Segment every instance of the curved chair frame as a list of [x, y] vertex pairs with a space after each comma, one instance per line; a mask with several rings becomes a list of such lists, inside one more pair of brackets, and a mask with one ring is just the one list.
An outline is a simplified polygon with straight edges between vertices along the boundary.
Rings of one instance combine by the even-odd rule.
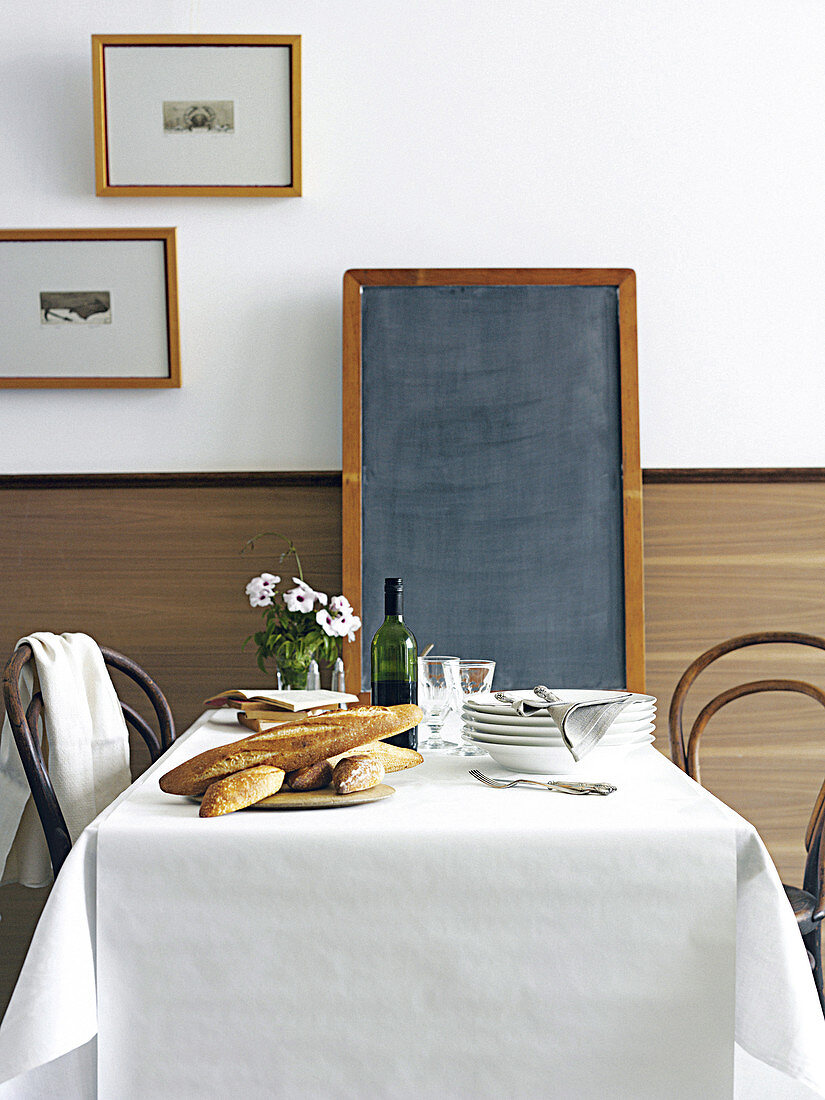
[[[669, 714], [670, 743], [673, 762], [700, 783], [699, 752], [702, 736], [710, 719], [723, 707], [734, 700], [748, 695], [771, 691], [795, 692], [810, 697], [825, 707], [825, 691], [809, 683], [799, 680], [771, 679], [748, 682], [729, 689], [716, 696], [702, 708], [692, 725], [686, 747], [683, 731], [683, 709], [687, 693], [699, 674], [720, 657], [737, 650], [760, 644], [800, 644], [825, 651], [825, 639], [804, 633], [772, 631], [741, 635], [727, 640], [709, 649], [694, 660], [681, 677], [672, 697]], [[785, 887], [806, 946], [813, 960], [815, 980], [821, 1003], [825, 1012], [821, 950], [821, 927], [825, 912], [825, 846], [822, 841], [825, 824], [825, 781], [818, 793], [807, 827], [805, 837], [806, 857], [802, 891], [792, 887]]]
[[[31, 646], [24, 641], [14, 652], [6, 665], [3, 676], [3, 696], [11, 728], [45, 836], [55, 878], [72, 847], [66, 823], [44, 761], [40, 743], [36, 736], [37, 722], [43, 711], [43, 700], [40, 691], [34, 694], [28, 708], [24, 711], [19, 692], [19, 677], [24, 666], [34, 656]], [[143, 669], [128, 657], [114, 650], [100, 646], [105, 665], [125, 674], [143, 690], [151, 703], [158, 720], [160, 739], [142, 716], [127, 703], [120, 702], [124, 717], [146, 743], [153, 763], [175, 740], [174, 720], [167, 702], [159, 688]]]

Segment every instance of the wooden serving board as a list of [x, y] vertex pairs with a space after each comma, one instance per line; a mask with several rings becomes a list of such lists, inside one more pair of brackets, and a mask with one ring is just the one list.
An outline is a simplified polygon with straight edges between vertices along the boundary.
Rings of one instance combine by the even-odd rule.
[[[340, 795], [330, 787], [319, 790], [303, 792], [284, 790], [268, 797], [246, 808], [250, 810], [278, 810], [331, 808], [368, 803], [384, 799], [395, 793], [395, 788], [385, 784], [380, 784], [366, 790]], [[192, 801], [200, 803], [201, 797], [193, 797]]]

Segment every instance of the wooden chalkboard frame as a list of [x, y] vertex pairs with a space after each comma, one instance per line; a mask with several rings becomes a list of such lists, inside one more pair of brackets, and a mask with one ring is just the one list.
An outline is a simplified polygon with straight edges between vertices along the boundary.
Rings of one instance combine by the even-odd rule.
[[[587, 286], [617, 287], [618, 307], [621, 426], [626, 687], [635, 691], [644, 691], [645, 673], [642, 533], [642, 496], [639, 448], [638, 379], [635, 271], [628, 269], [501, 269], [355, 269], [345, 272], [343, 283], [343, 464], [342, 497], [343, 523], [343, 589], [359, 614], [362, 606], [362, 293], [363, 287], [532, 285]], [[345, 647], [346, 683], [361, 687], [363, 639], [357, 644]]]

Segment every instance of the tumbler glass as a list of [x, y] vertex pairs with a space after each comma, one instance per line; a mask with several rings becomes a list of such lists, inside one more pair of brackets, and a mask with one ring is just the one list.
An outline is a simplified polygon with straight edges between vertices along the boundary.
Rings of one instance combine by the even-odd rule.
[[[481, 692], [487, 692], [491, 690], [496, 661], [488, 660], [479, 660], [461, 659], [459, 663], [459, 672], [460, 684], [463, 697]], [[485, 750], [478, 745], [469, 743], [460, 738], [458, 746], [453, 750], [457, 755], [470, 756], [486, 755]]]

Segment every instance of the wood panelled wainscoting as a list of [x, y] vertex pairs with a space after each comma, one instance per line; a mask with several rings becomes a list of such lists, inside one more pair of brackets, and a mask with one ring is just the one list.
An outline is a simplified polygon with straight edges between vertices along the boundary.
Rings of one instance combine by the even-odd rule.
[[[647, 689], [659, 699], [658, 745], [667, 754], [667, 709], [681, 673], [700, 652], [729, 637], [754, 631], [785, 630], [825, 636], [825, 470], [748, 470], [646, 471], [644, 479]], [[702, 783], [757, 826], [785, 882], [801, 886], [804, 860], [804, 830], [825, 773], [825, 714], [819, 704], [800, 695], [775, 693], [750, 696], [730, 704], [712, 719], [702, 740]], [[688, 696], [685, 714], [687, 731], [702, 706], [726, 687], [763, 678], [803, 679], [825, 688], [825, 653], [803, 647], [764, 645], [727, 655], [701, 674]]]
[[[0, 653], [5, 661], [17, 638], [33, 630], [84, 631], [141, 662], [168, 696], [180, 731], [198, 715], [204, 697], [225, 686], [265, 686], [251, 652], [240, 647], [260, 618], [248, 605], [243, 590], [249, 577], [264, 570], [292, 576], [275, 540], [263, 539], [252, 554], [240, 552], [245, 540], [262, 531], [279, 531], [296, 540], [308, 580], [327, 592], [341, 591], [341, 474], [312, 472], [155, 475], [0, 476], [2, 600], [0, 604]], [[782, 629], [825, 635], [825, 470], [649, 470], [644, 473], [645, 574], [647, 687], [659, 700], [658, 747], [667, 754], [667, 708], [679, 675], [696, 655], [726, 637], [755, 630]], [[804, 697], [762, 695], [735, 702], [712, 721], [703, 743], [703, 782], [758, 826], [784, 878], [801, 882], [803, 829], [825, 770], [825, 733], [821, 708]], [[771, 675], [804, 678], [825, 687], [825, 654], [762, 647], [723, 659], [699, 679], [685, 714], [689, 722], [708, 698], [730, 684]], [[3, 1012], [47, 890], [0, 889], [0, 1008]]]
[[[258, 628], [261, 612], [251, 609], [243, 589], [251, 576], [267, 571], [292, 578], [294, 561], [278, 561], [285, 544], [271, 538], [262, 538], [253, 551], [240, 554], [245, 541], [263, 531], [281, 532], [296, 541], [306, 578], [316, 587], [331, 594], [341, 592], [341, 474], [337, 472], [283, 474], [24, 476], [0, 477], [0, 577], [0, 653], [4, 664], [19, 637], [35, 630], [82, 631], [134, 658], [154, 678], [168, 698], [180, 733], [203, 711], [202, 700], [224, 687], [268, 686], [255, 663], [254, 648], [241, 649], [245, 637]], [[10, 886], [0, 888], [0, 1014], [4, 1011], [47, 891]], [[138, 757], [138, 768], [149, 762], [144, 751]]]

